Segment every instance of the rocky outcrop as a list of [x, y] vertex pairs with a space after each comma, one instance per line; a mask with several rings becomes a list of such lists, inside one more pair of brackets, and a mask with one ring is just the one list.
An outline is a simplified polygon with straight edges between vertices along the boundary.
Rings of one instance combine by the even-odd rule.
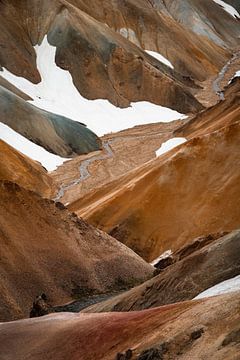
[[7, 125], [17, 132], [29, 139], [33, 142], [43, 147], [50, 152], [65, 158], [87, 153], [101, 149], [101, 140], [84, 125], [63, 116], [58, 115], [42, 110], [28, 103], [15, 94], [0, 85], [0, 106], [1, 122]]
[[132, 286], [136, 281], [140, 281], [152, 274], [153, 268], [129, 249], [106, 234], [85, 223], [84, 221], [68, 211], [62, 204], [47, 200], [8, 181], [0, 181], [0, 255], [1, 259], [0, 266], [1, 271], [0, 288], [1, 293], [0, 308], [0, 317], [1, 321], [11, 320], [28, 316], [33, 299], [42, 292], [46, 293], [51, 303], [56, 304], [67, 302], [76, 297], [82, 297], [92, 294], [115, 290], [125, 285], [125, 287]]
[[124, 359], [149, 359], [148, 355], [155, 353], [158, 359], [173, 359], [177, 360], [192, 359], [198, 359], [200, 353], [203, 359], [220, 360], [231, 360], [237, 358], [239, 346], [239, 292], [198, 301], [181, 303], [140, 312], [97, 314], [55, 314], [35, 319], [22, 320], [15, 322], [0, 324], [0, 340], [1, 356], [10, 360], [15, 360], [17, 355], [19, 360], [23, 360], [27, 358], [37, 360], [63, 359], [106, 360], [119, 359], [122, 353]]
[[25, 156], [4, 142], [0, 140], [0, 180], [7, 180], [16, 183], [22, 187], [29, 190], [34, 191], [42, 196], [50, 198], [53, 194], [55, 189], [54, 183], [51, 177], [48, 175], [46, 170], [38, 163]]
[[238, 256], [240, 248], [240, 230], [229, 233], [224, 236], [218, 234], [195, 240], [192, 244], [179, 250], [173, 254], [174, 263], [165, 269], [152, 279], [139, 286], [113, 298], [85, 309], [84, 312], [128, 311], [135, 311], [192, 299], [207, 289], [221, 282], [237, 276], [240, 272], [240, 260]]

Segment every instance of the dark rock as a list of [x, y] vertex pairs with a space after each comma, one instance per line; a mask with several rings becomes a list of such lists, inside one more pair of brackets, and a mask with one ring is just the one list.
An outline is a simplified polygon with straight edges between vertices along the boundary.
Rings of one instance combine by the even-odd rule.
[[60, 202], [56, 202], [55, 204], [57, 208], [61, 210], [65, 210], [66, 208], [64, 204]]
[[240, 328], [238, 329], [233, 331], [226, 336], [222, 343], [223, 348], [224, 347], [232, 343], [240, 343]]
[[196, 340], [201, 337], [204, 332], [204, 329], [202, 328], [200, 329], [199, 329], [191, 333], [191, 340]]
[[134, 352], [130, 349], [129, 349], [124, 353], [126, 354], [122, 353], [118, 353], [116, 356], [116, 360], [128, 360], [132, 359], [133, 353]]
[[157, 348], [151, 348], [146, 350], [141, 353], [137, 359], [138, 360], [163, 360], [164, 358], [163, 359], [164, 354], [168, 351], [168, 345], [167, 343], [163, 343]]
[[52, 308], [47, 302], [47, 298], [46, 294], [43, 293], [42, 295], [36, 297], [36, 299], [34, 300], [32, 308], [30, 312], [30, 318], [43, 316], [51, 313], [52, 312]]
[[154, 267], [160, 270], [161, 270], [173, 264], [174, 260], [173, 257], [169, 256], [169, 257], [159, 260], [159, 262], [154, 265]]

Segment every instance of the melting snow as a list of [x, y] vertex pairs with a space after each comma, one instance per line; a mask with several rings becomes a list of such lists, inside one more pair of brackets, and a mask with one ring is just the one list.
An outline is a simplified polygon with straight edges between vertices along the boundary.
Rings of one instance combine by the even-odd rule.
[[171, 150], [177, 146], [186, 142], [187, 140], [187, 139], [180, 137], [175, 137], [177, 138], [173, 138], [163, 143], [160, 148], [156, 151], [156, 155], [157, 157], [160, 156], [165, 153]]
[[161, 62], [173, 69], [174, 69], [174, 67], [171, 62], [162, 55], [159, 53], [153, 51], [147, 50], [146, 51], [147, 53]]
[[142, 124], [160, 122], [167, 122], [185, 117], [176, 111], [144, 101], [133, 103], [131, 107], [124, 109], [117, 108], [106, 100], [88, 100], [81, 96], [75, 87], [70, 73], [56, 66], [55, 59], [56, 48], [50, 45], [47, 40], [46, 35], [41, 45], [35, 47], [37, 58], [37, 66], [42, 79], [40, 83], [36, 85], [25, 79], [14, 75], [5, 69], [0, 74], [10, 82], [33, 98], [32, 103], [36, 106], [45, 110], [68, 117], [76, 121], [83, 122], [93, 131], [100, 136], [112, 132], [118, 131]]
[[223, 294], [236, 291], [240, 291], [240, 275], [222, 282], [208, 289], [201, 293], [193, 299], [199, 299], [212, 296]]
[[26, 155], [32, 159], [38, 161], [49, 171], [55, 170], [57, 166], [61, 165], [64, 161], [70, 159], [65, 159], [53, 154], [48, 152], [48, 151], [32, 142], [10, 128], [4, 124], [0, 122], [0, 139], [4, 141], [25, 155]]
[[154, 266], [155, 265], [161, 260], [162, 260], [169, 257], [173, 254], [172, 251], [173, 250], [168, 250], [166, 251], [157, 258], [153, 260], [150, 264]]
[[227, 12], [235, 18], [240, 18], [240, 15], [236, 9], [232, 6], [228, 4], [221, 0], [213, 0], [214, 2], [223, 7], [226, 12]]

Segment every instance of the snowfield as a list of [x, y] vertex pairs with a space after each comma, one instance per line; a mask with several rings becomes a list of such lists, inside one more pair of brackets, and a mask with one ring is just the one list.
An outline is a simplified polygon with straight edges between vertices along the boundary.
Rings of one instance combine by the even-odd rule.
[[236, 291], [240, 291], [240, 275], [222, 282], [208, 289], [201, 293], [193, 299], [201, 299], [207, 297], [214, 296], [227, 293]]
[[178, 137], [170, 139], [168, 141], [164, 142], [161, 146], [156, 152], [156, 156], [158, 157], [167, 152], [171, 150], [179, 145], [180, 145], [186, 142], [188, 140], [185, 138], [181, 137]]
[[236, 9], [232, 6], [221, 0], [213, 0], [214, 2], [223, 7], [223, 9], [235, 18], [240, 18], [240, 15]]
[[11, 83], [27, 94], [33, 99], [32, 104], [40, 108], [72, 119], [84, 123], [99, 136], [109, 133], [118, 131], [130, 128], [134, 126], [148, 123], [167, 122], [185, 117], [176, 111], [144, 101], [140, 102], [132, 103], [130, 108], [123, 109], [117, 108], [106, 100], [88, 100], [81, 96], [75, 87], [72, 80], [71, 74], [67, 71], [60, 68], [55, 64], [55, 58], [56, 48], [48, 44], [47, 35], [44, 39], [40, 46], [35, 46], [35, 50], [37, 55], [37, 67], [41, 76], [42, 81], [36, 85], [25, 79], [14, 75], [5, 69], [0, 74]]
[[153, 51], [147, 50], [146, 51], [147, 53], [161, 62], [173, 69], [174, 69], [174, 67], [171, 62], [162, 55], [159, 53]]
[[37, 145], [18, 133], [16, 132], [6, 125], [0, 122], [0, 139], [4, 141], [22, 153], [30, 158], [39, 162], [49, 171], [54, 170], [65, 161], [70, 159], [62, 158], [49, 152], [42, 147]]

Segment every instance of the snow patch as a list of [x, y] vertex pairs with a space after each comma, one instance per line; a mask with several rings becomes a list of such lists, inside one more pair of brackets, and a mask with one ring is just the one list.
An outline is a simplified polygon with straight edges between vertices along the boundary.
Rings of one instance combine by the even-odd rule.
[[227, 293], [236, 291], [240, 291], [240, 275], [222, 282], [206, 290], [195, 297], [194, 299], [202, 299], [202, 298], [214, 296]]
[[240, 70], [236, 72], [233, 78], [238, 77], [240, 77]]
[[173, 138], [163, 143], [160, 148], [156, 151], [156, 156], [158, 157], [167, 152], [171, 150], [181, 144], [185, 143], [187, 140], [186, 138], [180, 137], [175, 137], [177, 138]]
[[240, 70], [236, 72], [232, 78], [228, 81], [228, 85], [231, 83], [234, 78], [240, 77]]
[[222, 8], [232, 16], [235, 18], [240, 18], [240, 15], [236, 9], [232, 6], [228, 4], [221, 0], [212, 0], [216, 3], [222, 7], [224, 7]]
[[184, 118], [185, 116], [171, 109], [150, 103], [145, 101], [132, 103], [130, 108], [123, 109], [117, 108], [106, 100], [88, 100], [81, 96], [75, 87], [72, 80], [71, 73], [56, 66], [55, 60], [56, 48], [48, 43], [46, 35], [40, 46], [35, 46], [37, 58], [37, 66], [41, 76], [42, 81], [38, 84], [34, 84], [23, 78], [14, 75], [5, 69], [0, 74], [6, 79], [18, 88], [33, 98], [32, 104], [40, 108], [72, 119], [76, 121], [84, 123], [99, 136], [101, 136], [107, 133], [114, 132], [130, 128], [136, 125], [151, 123], [172, 121], [180, 118]]
[[162, 55], [159, 53], [153, 51], [147, 50], [145, 50], [147, 53], [161, 62], [173, 69], [174, 69], [174, 67], [171, 62]]
[[157, 258], [153, 260], [150, 264], [154, 266], [160, 261], [169, 257], [173, 254], [172, 250], [168, 250], [163, 253]]
[[65, 161], [70, 159], [62, 158], [49, 152], [40, 146], [39, 146], [27, 139], [23, 136], [16, 132], [6, 125], [0, 122], [0, 139], [4, 141], [22, 153], [30, 158], [39, 162], [49, 171], [54, 170]]

